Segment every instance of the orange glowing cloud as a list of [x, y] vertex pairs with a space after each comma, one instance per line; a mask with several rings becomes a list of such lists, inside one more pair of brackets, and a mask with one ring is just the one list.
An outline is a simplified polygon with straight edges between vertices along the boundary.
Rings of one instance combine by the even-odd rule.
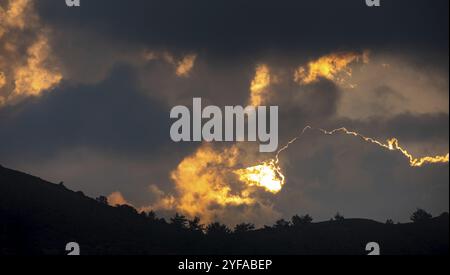
[[268, 88], [273, 81], [273, 77], [271, 76], [269, 67], [265, 64], [261, 64], [256, 67], [255, 75], [251, 83], [250, 90], [250, 100], [249, 105], [254, 106], [259, 106], [263, 105], [268, 94]]
[[187, 77], [193, 68], [197, 57], [196, 55], [187, 55], [177, 64], [176, 73], [177, 76], [182, 77]]
[[174, 66], [176, 76], [181, 77], [188, 78], [195, 65], [197, 58], [197, 54], [190, 54], [186, 55], [177, 61], [177, 58], [169, 52], [166, 51], [160, 52], [145, 50], [143, 54], [144, 60], [148, 62], [149, 61], [161, 60], [173, 66]]
[[249, 204], [253, 203], [253, 199], [247, 193], [242, 190], [234, 190], [229, 183], [230, 177], [230, 169], [236, 165], [239, 150], [235, 147], [228, 148], [220, 152], [215, 150], [209, 145], [203, 145], [193, 155], [186, 158], [179, 164], [176, 170], [171, 173], [171, 177], [175, 184], [178, 195], [176, 208], [182, 212], [190, 216], [201, 216], [204, 220], [211, 221], [214, 217], [214, 211], [208, 211], [215, 205], [221, 206], [234, 205]]
[[249, 186], [256, 186], [264, 188], [267, 191], [275, 194], [281, 191], [285, 183], [285, 177], [282, 172], [280, 167], [276, 159], [272, 159], [262, 163], [258, 165], [249, 167], [244, 169], [240, 169], [235, 171], [241, 181], [245, 183]]
[[120, 192], [113, 192], [107, 197], [108, 203], [108, 204], [112, 206], [123, 205], [131, 205], [131, 204], [127, 202], [127, 201]]
[[346, 78], [351, 76], [352, 74], [351, 64], [360, 62], [367, 63], [369, 62], [369, 56], [368, 51], [360, 54], [349, 52], [340, 53], [323, 56], [316, 60], [310, 62], [305, 66], [301, 66], [294, 72], [294, 81], [301, 85], [305, 85], [317, 82], [321, 78], [323, 78], [334, 81], [341, 84], [345, 82]]
[[59, 72], [45, 68], [45, 62], [49, 59], [50, 49], [46, 36], [40, 36], [34, 44], [29, 47], [27, 53], [28, 55], [26, 64], [17, 67], [14, 71], [15, 86], [14, 95], [23, 95], [38, 96], [44, 91], [49, 89], [57, 85], [62, 80], [62, 76]]
[[[239, 221], [244, 221], [252, 214], [250, 209], [257, 204], [259, 210], [263, 209], [270, 216], [276, 215], [269, 204], [262, 202], [258, 197], [258, 192], [265, 191], [276, 193], [277, 186], [270, 184], [274, 182], [268, 179], [274, 175], [267, 174], [267, 180], [263, 180], [261, 184], [256, 184], [254, 176], [249, 175], [248, 180], [245, 178], [245, 169], [240, 169], [239, 159], [242, 154], [237, 146], [233, 146], [219, 150], [216, 149], [210, 144], [205, 143], [193, 154], [185, 158], [170, 175], [175, 185], [176, 194], [172, 195], [162, 194], [160, 190], [152, 190], [153, 194], [158, 194], [158, 201], [150, 207], [144, 209], [165, 210], [171, 210], [180, 212], [189, 217], [201, 217], [203, 222], [208, 223], [227, 216], [227, 211], [234, 207], [245, 207], [248, 211], [245, 213], [236, 214], [228, 220]], [[255, 171], [248, 171], [254, 175]]]
[[0, 89], [4, 87], [3, 86], [7, 85], [6, 84], [6, 77], [4, 73], [2, 72], [0, 72]]
[[26, 9], [30, 6], [31, 0], [10, 0], [6, 10], [0, 6], [0, 37], [5, 33], [6, 33], [9, 28], [13, 28], [24, 29], [26, 26]]
[[5, 2], [5, 7], [0, 5], [0, 105], [16, 102], [22, 98], [30, 96], [39, 96], [45, 91], [50, 90], [60, 83], [63, 77], [56, 64], [49, 41], [49, 31], [46, 27], [42, 25], [34, 9], [34, 2], [29, 0], [10, 0]]
[[[246, 211], [227, 219], [234, 221], [244, 221], [250, 217], [254, 218], [256, 212], [262, 211], [269, 217], [275, 217], [279, 214], [274, 211], [271, 204], [258, 198], [259, 191], [275, 194], [281, 191], [285, 181], [277, 160], [273, 160], [243, 169], [240, 162], [244, 154], [236, 144], [219, 150], [215, 149], [211, 144], [205, 143], [197, 149], [195, 153], [183, 159], [170, 176], [175, 185], [176, 194], [165, 194], [154, 186], [150, 188], [151, 193], [158, 197], [155, 204], [141, 209], [170, 210], [180, 212], [189, 217], [201, 217], [204, 222], [208, 223], [218, 219], [225, 220], [231, 207], [244, 207]], [[268, 87], [275, 82], [268, 66], [264, 64], [256, 66], [255, 74], [250, 86], [250, 95], [249, 104], [253, 106], [259, 106], [265, 103], [268, 96]], [[180, 63], [190, 69], [191, 64], [196, 58], [186, 58]], [[169, 63], [174, 62], [172, 56], [166, 54], [165, 60]], [[147, 59], [152, 60], [158, 58], [158, 54], [149, 54]], [[255, 206], [256, 211], [251, 210]]]

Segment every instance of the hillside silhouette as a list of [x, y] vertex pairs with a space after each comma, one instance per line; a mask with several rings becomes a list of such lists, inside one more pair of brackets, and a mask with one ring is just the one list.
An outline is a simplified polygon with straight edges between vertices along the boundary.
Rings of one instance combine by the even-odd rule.
[[219, 223], [203, 225], [199, 219], [189, 220], [178, 214], [169, 220], [159, 219], [155, 213], [139, 213], [130, 206], [109, 206], [105, 197], [94, 199], [87, 197], [81, 192], [75, 192], [68, 189], [62, 184], [54, 184], [38, 178], [0, 166], [0, 255], [61, 255], [66, 254], [65, 247], [68, 242], [80, 243], [82, 255], [129, 255], [220, 254], [293, 255], [312, 254], [316, 255], [329, 254], [367, 254], [365, 248], [367, 243], [375, 241], [381, 245], [381, 254], [449, 254], [449, 217], [447, 213], [435, 218], [422, 210], [416, 211], [412, 217], [413, 223], [395, 224], [391, 221], [383, 223], [365, 219], [346, 219], [338, 213], [332, 221], [314, 223], [311, 216], [295, 216], [289, 221], [283, 220], [277, 221], [275, 225], [256, 230], [252, 224], [240, 224], [232, 230]]

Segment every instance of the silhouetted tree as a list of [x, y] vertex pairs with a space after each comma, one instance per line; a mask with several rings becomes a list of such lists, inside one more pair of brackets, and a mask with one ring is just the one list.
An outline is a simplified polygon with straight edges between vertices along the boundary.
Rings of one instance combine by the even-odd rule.
[[394, 223], [394, 221], [392, 219], [388, 219], [386, 222], [387, 225], [393, 225]]
[[146, 213], [147, 220], [148, 219], [152, 221], [155, 221], [157, 218], [156, 213], [152, 210]]
[[281, 219], [275, 222], [277, 223], [274, 224], [274, 228], [279, 229], [284, 228], [288, 228], [290, 226], [290, 222], [283, 219]]
[[165, 218], [161, 217], [163, 218], [156, 218], [157, 221], [162, 224], [168, 224], [168, 223]]
[[199, 222], [202, 220], [198, 217], [196, 217], [192, 220], [190, 220], [188, 221], [189, 229], [192, 231], [197, 232], [201, 232], [203, 233], [205, 229], [205, 226]]
[[312, 224], [313, 219], [309, 214], [301, 216], [296, 215], [292, 217], [291, 222], [294, 227], [298, 227], [310, 224], [311, 222]]
[[338, 212], [334, 217], [334, 221], [339, 221], [337, 222], [343, 221], [345, 220], [344, 216], [343, 216]]
[[217, 235], [215, 236], [222, 235], [227, 235], [231, 233], [231, 230], [225, 225], [218, 222], [215, 222], [210, 224], [206, 227], [206, 231], [207, 235]]
[[133, 207], [129, 205], [124, 204], [126, 205], [118, 205], [115, 207], [121, 210], [121, 211], [130, 213], [131, 214], [138, 214], [137, 210]]
[[[159, 218], [153, 212], [139, 213], [131, 206], [106, 207], [92, 199], [81, 197], [56, 185], [8, 169], [0, 168], [0, 254], [12, 255], [19, 254], [58, 254], [63, 252], [64, 244], [70, 241], [76, 241], [82, 244], [82, 254], [128, 255], [151, 254], [149, 255], [171, 254], [184, 255], [189, 254], [200, 255], [231, 254], [246, 255], [255, 253], [278, 254], [323, 254], [334, 253], [343, 254], [364, 253], [363, 244], [368, 242], [368, 236], [379, 236], [374, 240], [380, 242], [393, 254], [448, 254], [448, 212], [425, 223], [412, 223], [399, 226], [378, 225], [366, 220], [354, 220], [346, 222], [325, 222], [303, 227], [298, 230], [286, 228], [290, 223], [282, 219], [275, 224], [283, 229], [270, 227], [241, 234], [230, 235], [230, 230], [224, 225], [217, 223], [209, 225], [207, 229], [209, 236], [189, 230], [202, 227], [198, 218], [186, 222], [186, 218], [177, 214], [172, 222], [190, 229], [181, 230]], [[422, 210], [413, 215], [415, 221], [430, 219], [431, 215]], [[236, 232], [251, 230], [254, 225], [242, 224], [234, 228]], [[295, 225], [300, 224], [307, 219], [299, 215], [288, 220]], [[146, 216], [156, 220], [152, 223]], [[342, 215], [337, 215], [337, 220], [341, 219]]]
[[96, 198], [96, 201], [102, 204], [108, 205], [108, 201], [107, 197], [103, 196], [100, 196]]
[[422, 209], [417, 209], [411, 216], [410, 218], [414, 223], [423, 222], [430, 220], [432, 217], [432, 215], [424, 210]]
[[242, 224], [237, 224], [234, 229], [234, 233], [238, 233], [236, 234], [252, 231], [255, 229], [255, 225], [250, 223], [240, 223]]
[[448, 220], [449, 216], [449, 213], [447, 212], [442, 213], [439, 217], [440, 218], [447, 218]]
[[188, 219], [184, 216], [177, 213], [176, 213], [174, 217], [170, 219], [171, 223], [172, 224], [178, 228], [181, 229], [186, 229], [188, 224]]

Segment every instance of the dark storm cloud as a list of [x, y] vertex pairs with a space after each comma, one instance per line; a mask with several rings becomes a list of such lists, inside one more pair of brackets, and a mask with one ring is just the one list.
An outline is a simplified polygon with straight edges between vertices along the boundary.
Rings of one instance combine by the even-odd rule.
[[123, 67], [114, 70], [104, 82], [90, 86], [62, 87], [55, 90], [38, 99], [32, 99], [15, 106], [0, 109], [0, 155], [5, 159], [9, 157], [47, 157], [61, 150], [73, 147], [81, 147], [94, 148], [106, 152], [120, 154], [131, 154], [152, 157], [169, 141], [168, 135], [170, 122], [164, 105], [139, 92], [135, 86], [135, 81], [130, 70]]
[[[67, 8], [64, 0], [35, 0], [41, 19], [51, 30], [52, 54], [60, 61], [64, 80], [60, 86], [38, 98], [30, 98], [16, 105], [0, 108], [0, 153], [2, 164], [33, 173], [55, 181], [63, 179], [74, 189], [84, 191], [92, 196], [119, 191], [136, 206], [149, 204], [148, 185], [155, 184], [165, 192], [173, 188], [169, 174], [198, 144], [174, 144], [169, 138], [169, 109], [176, 104], [190, 105], [194, 96], [202, 96], [204, 104], [225, 105], [245, 105], [249, 98], [249, 86], [259, 62], [267, 63], [276, 81], [269, 87], [271, 99], [267, 103], [280, 106], [280, 145], [296, 136], [307, 125], [332, 129], [344, 126], [381, 140], [394, 136], [419, 148], [437, 145], [437, 153], [448, 152], [449, 122], [448, 110], [436, 109], [432, 99], [440, 100], [433, 88], [434, 78], [419, 86], [416, 81], [432, 75], [443, 78], [442, 98], [448, 99], [448, 0], [382, 0], [382, 8], [367, 8], [364, 0], [327, 1], [323, 0], [293, 1], [168, 0], [164, 1], [82, 0], [81, 8]], [[357, 217], [406, 219], [416, 206], [435, 211], [448, 210], [448, 165], [411, 169], [402, 154], [386, 151], [347, 136], [326, 137], [314, 132], [310, 132], [281, 156], [288, 181], [279, 197], [274, 197], [277, 209], [287, 217], [297, 212], [309, 213], [319, 220], [328, 218], [337, 211]], [[387, 58], [393, 67], [402, 67], [388, 75], [401, 80], [398, 86], [383, 83], [382, 65], [364, 75], [371, 83], [361, 82], [361, 91], [347, 91], [337, 82], [321, 79], [313, 85], [301, 86], [291, 80], [294, 69], [321, 54], [342, 50], [357, 51], [368, 48], [373, 51], [393, 53], [395, 57], [413, 57], [414, 65], [402, 66]], [[167, 51], [177, 57], [190, 53], [199, 54], [189, 78], [176, 77], [173, 65], [163, 60], [144, 60], [142, 50]], [[351, 99], [368, 117], [341, 115], [339, 108], [345, 95], [367, 97], [369, 107]], [[414, 97], [428, 109], [416, 110], [417, 106], [407, 101]], [[410, 86], [417, 86], [422, 93], [414, 93]], [[411, 77], [398, 72], [414, 71]], [[375, 56], [374, 60], [385, 62], [384, 57]], [[435, 73], [436, 66], [446, 74]], [[271, 155], [257, 155], [263, 160]]]
[[405, 141], [428, 142], [433, 142], [433, 141], [445, 144], [449, 139], [449, 115], [441, 113], [433, 114], [411, 114], [407, 113], [405, 114], [401, 114], [389, 119], [383, 123], [377, 123], [376, 119], [369, 122], [372, 128], [375, 127], [385, 133], [389, 133], [393, 136], [397, 137], [401, 140]]
[[294, 87], [287, 84], [279, 85], [274, 88], [278, 92], [278, 96], [270, 103], [280, 107], [280, 144], [288, 141], [299, 134], [305, 126], [310, 126], [330, 130], [342, 127], [358, 132], [368, 137], [372, 137], [378, 139], [382, 142], [389, 138], [395, 137], [403, 143], [415, 143], [423, 146], [432, 145], [442, 149], [448, 147], [449, 131], [449, 114], [440, 112], [432, 113], [414, 113], [406, 112], [397, 114], [393, 114], [386, 117], [374, 116], [362, 119], [340, 117], [337, 111], [342, 95], [349, 92], [342, 90], [332, 82], [327, 80], [322, 80], [317, 83], [306, 87]]
[[64, 1], [42, 0], [37, 2], [39, 12], [44, 21], [56, 28], [73, 29], [82, 29], [119, 40], [148, 44], [155, 48], [159, 48], [183, 51], [203, 51], [235, 55], [253, 53], [259, 50], [326, 51], [342, 48], [356, 49], [370, 47], [398, 48], [402, 50], [412, 48], [431, 47], [446, 51], [448, 47], [448, 0], [427, 1], [423, 0], [408, 0], [382, 1], [382, 8], [368, 8], [363, 0], [329, 1], [325, 0], [307, 1], [290, 0], [284, 1], [254, 0], [250, 1], [208, 0], [168, 0], [161, 1], [135, 0], [131, 1], [109, 0], [84, 1], [81, 8], [67, 8]]
[[396, 137], [402, 142], [413, 142], [427, 144], [443, 145], [448, 144], [449, 136], [449, 115], [445, 113], [417, 114], [406, 113], [402, 113], [397, 115], [386, 118], [374, 117], [365, 120], [351, 119], [333, 118], [325, 122], [326, 124], [322, 127], [346, 127], [351, 130], [357, 130], [361, 133], [369, 137], [379, 138], [383, 141], [388, 138]]
[[280, 91], [272, 104], [280, 106], [280, 111], [279, 118], [281, 123], [279, 125], [280, 139], [280, 143], [286, 142], [299, 134], [302, 129], [307, 126], [325, 127], [324, 123], [333, 119], [336, 115], [336, 111], [342, 91], [332, 82], [327, 80], [322, 80], [317, 83], [307, 87], [302, 88], [293, 86], [289, 87], [289, 84], [285, 85], [280, 85], [274, 89]]
[[385, 150], [380, 150], [377, 146], [346, 136], [327, 137], [314, 132], [310, 132], [281, 157], [286, 160], [284, 167], [287, 178], [286, 186], [277, 199], [277, 209], [281, 210], [285, 216], [290, 216], [298, 212], [311, 214], [320, 219], [330, 218], [338, 211], [348, 217], [359, 217], [368, 215], [375, 219], [382, 221], [388, 218], [401, 221], [406, 221], [409, 213], [413, 212], [418, 206], [428, 209], [437, 215], [448, 208], [448, 165], [427, 166], [417, 169], [409, 167], [408, 162], [402, 154]]

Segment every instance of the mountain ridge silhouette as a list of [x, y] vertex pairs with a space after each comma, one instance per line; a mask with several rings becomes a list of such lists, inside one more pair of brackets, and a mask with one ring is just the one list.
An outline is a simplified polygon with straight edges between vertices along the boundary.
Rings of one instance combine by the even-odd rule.
[[0, 166], [0, 255], [66, 255], [65, 245], [70, 242], [76, 242], [80, 244], [82, 255], [250, 255], [363, 255], [369, 253], [364, 249], [368, 242], [379, 242], [382, 254], [409, 254], [416, 255], [449, 254], [449, 217], [448, 213], [424, 222], [400, 224], [386, 224], [367, 219], [345, 219], [338, 221], [328, 221], [313, 223], [301, 226], [267, 227], [240, 233], [229, 233], [205, 234], [200, 231], [185, 229], [160, 219], [139, 213], [130, 206], [110, 206], [95, 199], [87, 197], [83, 193], [70, 190], [62, 184], [54, 184], [34, 176]]

